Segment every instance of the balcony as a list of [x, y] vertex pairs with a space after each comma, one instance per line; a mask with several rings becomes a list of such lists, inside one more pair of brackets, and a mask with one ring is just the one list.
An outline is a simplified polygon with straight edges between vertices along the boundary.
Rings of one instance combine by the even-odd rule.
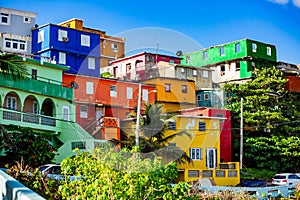
[[31, 113], [22, 112], [3, 108], [0, 108], [0, 120], [2, 124], [6, 124], [7, 125], [11, 124], [18, 125], [25, 127], [30, 127], [35, 129], [39, 129], [49, 131], [56, 131], [56, 119], [52, 117], [48, 116], [39, 115]]
[[48, 82], [36, 80], [28, 78], [24, 80], [18, 81], [13, 80], [10, 76], [4, 76], [4, 75], [0, 73], [0, 86], [16, 89], [29, 92], [57, 98], [64, 99], [72, 101], [73, 97], [73, 89], [65, 87], [64, 87], [60, 84], [56, 84], [51, 82], [51, 80], [48, 80]]

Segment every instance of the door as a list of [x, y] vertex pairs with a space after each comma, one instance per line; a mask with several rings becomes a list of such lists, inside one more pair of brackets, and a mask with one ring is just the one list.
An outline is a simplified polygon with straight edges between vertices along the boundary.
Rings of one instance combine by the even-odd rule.
[[101, 121], [100, 119], [103, 115], [103, 108], [101, 107], [96, 107], [96, 115], [97, 125], [100, 125]]
[[207, 161], [206, 159], [207, 163], [206, 162], [208, 169], [215, 169], [217, 164], [217, 150], [214, 148], [208, 148], [206, 151], [206, 157]]

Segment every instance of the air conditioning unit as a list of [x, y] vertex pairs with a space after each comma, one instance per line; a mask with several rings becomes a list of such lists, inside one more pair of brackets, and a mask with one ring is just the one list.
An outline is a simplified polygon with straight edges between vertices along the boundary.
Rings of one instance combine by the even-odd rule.
[[68, 42], [69, 41], [68, 37], [62, 37], [62, 41], [64, 42]]

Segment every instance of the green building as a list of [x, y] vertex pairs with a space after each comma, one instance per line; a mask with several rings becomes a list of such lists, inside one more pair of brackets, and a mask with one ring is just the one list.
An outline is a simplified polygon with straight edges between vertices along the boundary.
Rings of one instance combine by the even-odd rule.
[[24, 127], [32, 127], [37, 133], [51, 135], [53, 145], [58, 148], [58, 155], [55, 159], [55, 162], [60, 163], [65, 157], [73, 155], [73, 149], [78, 148], [84, 151], [94, 149], [95, 140], [75, 122], [76, 116], [75, 106], [73, 103], [73, 89], [69, 86], [63, 86], [62, 79], [63, 70], [68, 70], [68, 67], [46, 62], [42, 62], [28, 58], [19, 58], [24, 61], [27, 68], [28, 76], [26, 79], [18, 81], [14, 80], [9, 76], [4, 76], [4, 74], [0, 72], [0, 123], [6, 125], [12, 124]]
[[252, 70], [256, 67], [266, 67], [271, 65], [275, 65], [277, 60], [276, 47], [273, 45], [260, 42], [248, 39], [242, 39], [236, 41], [206, 48], [201, 50], [189, 53], [183, 55], [182, 58], [181, 64], [201, 67], [205, 66], [209, 67], [214, 70], [213, 75], [213, 83], [220, 83], [242, 79], [246, 79], [252, 77]]

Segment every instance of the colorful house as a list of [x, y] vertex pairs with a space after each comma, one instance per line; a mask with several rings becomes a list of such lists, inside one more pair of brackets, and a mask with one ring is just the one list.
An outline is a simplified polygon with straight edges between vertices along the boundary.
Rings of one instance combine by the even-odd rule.
[[248, 39], [243, 39], [232, 42], [210, 47], [197, 51], [185, 54], [182, 57], [181, 64], [202, 67], [204, 66], [209, 67], [214, 70], [212, 77], [214, 83], [218, 84], [226, 82], [234, 81], [238, 80], [251, 78], [253, 69], [257, 67], [263, 67], [274, 66], [277, 60], [276, 49], [274, 45], [260, 42]]
[[179, 110], [195, 107], [196, 103], [195, 98], [196, 100], [195, 93], [195, 82], [191, 80], [171, 78], [158, 77], [158, 78], [147, 79], [147, 80], [142, 81], [142, 83], [155, 85], [157, 92], [156, 97], [156, 101], [161, 103], [162, 105], [163, 103], [164, 110], [167, 112], [175, 112]]
[[100, 57], [100, 68], [110, 65], [108, 63], [119, 58], [123, 58], [125, 54], [125, 39], [108, 35], [107, 35], [105, 31], [89, 28], [83, 26], [83, 20], [79, 19], [71, 19], [66, 21], [59, 24], [59, 25], [76, 29], [76, 30], [99, 34], [100, 38], [100, 46], [99, 44], [101, 56]]
[[224, 118], [220, 120], [220, 161], [223, 162], [231, 162], [232, 160], [232, 153], [231, 124], [231, 115], [230, 110], [225, 109], [211, 108], [201, 107], [197, 107], [195, 108], [188, 109], [182, 110], [180, 111], [181, 115], [196, 116], [217, 117], [222, 118]]
[[31, 34], [31, 29], [35, 27], [36, 13], [0, 7], [0, 50], [7, 52], [25, 54], [31, 54], [32, 39]]
[[176, 64], [180, 64], [180, 58], [178, 57], [166, 55], [149, 53], [150, 52], [145, 52], [141, 53], [130, 56], [123, 58], [118, 59], [110, 62], [110, 66], [103, 68], [102, 72], [109, 72], [112, 76], [112, 77], [125, 80], [142, 80], [150, 78], [157, 77], [156, 72], [156, 64], [161, 61]]
[[240, 178], [239, 163], [235, 162], [230, 162], [226, 163], [221, 161], [220, 138], [220, 121], [225, 120], [225, 118], [217, 117], [195, 116], [187, 115], [178, 115], [168, 121], [168, 129], [165, 134], [166, 135], [172, 134], [180, 131], [184, 131], [190, 134], [190, 138], [186, 135], [176, 137], [168, 144], [170, 145], [178, 147], [187, 153], [194, 162], [190, 164], [178, 164], [179, 174], [177, 181], [196, 182], [201, 178], [210, 178], [216, 185], [223, 186], [234, 186], [240, 182]]
[[100, 39], [99, 35], [95, 33], [77, 30], [73, 28], [66, 27], [52, 24], [47, 24], [36, 28], [32, 30], [32, 53], [37, 56], [35, 58], [42, 61], [57, 63], [61, 65], [69, 66], [71, 68], [65, 72], [67, 73], [98, 77], [100, 76]]
[[[76, 83], [76, 89], [74, 91], [74, 103], [76, 104], [77, 122], [96, 139], [102, 139], [107, 140], [115, 138], [116, 139], [120, 139], [120, 129], [119, 120], [126, 118], [134, 111], [138, 103], [139, 84], [134, 82], [130, 82], [113, 79], [108, 79], [67, 74], [64, 74], [63, 78], [63, 82], [69, 85], [72, 83]], [[155, 85], [143, 84], [141, 92], [142, 106], [145, 102], [154, 103], [156, 98]]]
[[73, 155], [72, 149], [79, 148], [83, 151], [94, 149], [95, 140], [75, 122], [76, 117], [75, 106], [73, 103], [73, 89], [70, 87], [64, 87], [62, 83], [62, 74], [63, 70], [69, 70], [69, 68], [65, 66], [40, 61], [24, 57], [19, 58], [25, 62], [23, 63], [27, 66], [29, 77], [20, 81], [16, 81], [11, 78], [0, 73], [0, 115], [1, 123], [5, 125], [13, 124], [25, 127], [31, 127], [39, 134], [44, 134], [52, 136], [52, 144], [58, 148], [58, 156], [54, 159], [58, 163], [66, 157]]

